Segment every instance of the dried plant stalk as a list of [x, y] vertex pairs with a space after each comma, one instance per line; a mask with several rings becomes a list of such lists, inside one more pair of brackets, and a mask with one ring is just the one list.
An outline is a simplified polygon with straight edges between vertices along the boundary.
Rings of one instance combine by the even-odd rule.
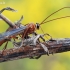
[[[35, 46], [28, 46], [17, 48], [7, 49], [3, 51], [1, 49], [0, 53], [1, 57], [0, 55], [0, 62], [3, 62], [17, 59], [26, 58], [30, 58], [36, 56], [42, 55], [46, 55], [46, 53], [42, 47], [38, 44]], [[48, 46], [49, 54], [61, 53], [62, 52], [70, 51], [70, 39], [58, 39], [51, 41], [47, 41], [47, 43], [44, 42], [43, 44], [46, 45], [47, 48]], [[3, 52], [3, 53], [2, 54], [2, 52]]]

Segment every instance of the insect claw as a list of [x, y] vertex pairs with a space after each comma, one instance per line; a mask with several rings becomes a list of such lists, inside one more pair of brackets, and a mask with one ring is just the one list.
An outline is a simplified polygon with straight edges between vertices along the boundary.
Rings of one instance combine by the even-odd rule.
[[41, 35], [37, 35], [35, 39], [34, 40], [34, 44], [35, 46], [38, 39], [40, 36]]

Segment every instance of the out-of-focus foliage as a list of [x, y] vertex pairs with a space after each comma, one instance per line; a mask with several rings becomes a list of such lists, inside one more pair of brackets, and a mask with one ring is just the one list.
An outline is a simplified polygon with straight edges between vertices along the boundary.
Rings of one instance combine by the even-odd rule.
[[[13, 8], [19, 11], [17, 12], [4, 11], [3, 14], [7, 17], [13, 22], [16, 22], [14, 21], [19, 20], [22, 15], [24, 16], [24, 21], [23, 19], [22, 24], [26, 24], [31, 22], [35, 22], [33, 23], [39, 22], [39, 23], [50, 14], [55, 11], [61, 8], [66, 6], [70, 6], [70, 0], [0, 0], [0, 9], [1, 9], [8, 6]], [[1, 63], [0, 66], [0, 70], [70, 70], [70, 52], [68, 52], [64, 53], [51, 55], [49, 57], [45, 55], [41, 57], [41, 58], [37, 60], [27, 59], [28, 58], [19, 60], [9, 62]], [[70, 36], [70, 18], [65, 18], [67, 19], [62, 19], [50, 22], [46, 24], [44, 24], [41, 26], [44, 31], [44, 33], [48, 33], [54, 38], [69, 38]], [[48, 20], [54, 18], [63, 16], [70, 15], [70, 9], [65, 9], [59, 12], [47, 19]], [[7, 31], [5, 30], [9, 27], [8, 26], [4, 21], [0, 20], [0, 32], [2, 32]], [[41, 33], [43, 32], [40, 30], [36, 32]], [[10, 49], [10, 46], [11, 42], [8, 46]], [[4, 44], [2, 47], [3, 49]]]

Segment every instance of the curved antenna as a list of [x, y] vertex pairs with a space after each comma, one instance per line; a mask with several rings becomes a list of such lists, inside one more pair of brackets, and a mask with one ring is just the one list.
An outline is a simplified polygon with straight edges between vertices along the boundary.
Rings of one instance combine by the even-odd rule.
[[[65, 17], [55, 18], [42, 23], [43, 24], [49, 22], [60, 19], [65, 18], [66, 18], [70, 17], [70, 16], [63, 16]], [[41, 25], [41, 24], [40, 23], [40, 25]]]
[[70, 7], [64, 7], [62, 8], [61, 8], [51, 14], [44, 19], [40, 24], [40, 25], [44, 23], [46, 19], [47, 19], [54, 14], [62, 10], [62, 9], [69, 8], [70, 8]]

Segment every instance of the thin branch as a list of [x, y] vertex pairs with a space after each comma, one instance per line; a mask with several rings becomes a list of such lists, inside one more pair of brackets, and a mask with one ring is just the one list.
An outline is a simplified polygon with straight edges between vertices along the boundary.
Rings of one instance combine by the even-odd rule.
[[[17, 48], [7, 49], [3, 51], [4, 50], [0, 51], [0, 56], [1, 54], [0, 58], [0, 62], [3, 62], [13, 60], [24, 58], [29, 58], [41, 55], [47, 55], [45, 51], [43, 49], [38, 43], [36, 46], [28, 46]], [[63, 52], [70, 51], [70, 39], [57, 39], [55, 40], [47, 41], [42, 44], [46, 45], [47, 49], [48, 47], [49, 53], [50, 54], [60, 53]], [[2, 52], [3, 52], [3, 53], [2, 54]]]

